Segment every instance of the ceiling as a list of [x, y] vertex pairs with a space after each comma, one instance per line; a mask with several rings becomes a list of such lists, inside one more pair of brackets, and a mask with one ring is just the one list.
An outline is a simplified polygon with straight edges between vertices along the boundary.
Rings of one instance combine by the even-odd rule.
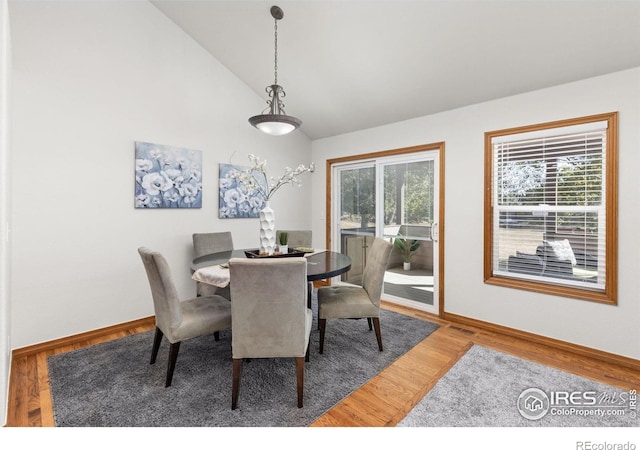
[[[274, 82], [274, 20], [268, 11], [274, 3], [284, 10], [284, 18], [278, 22], [278, 81], [286, 91], [285, 112], [303, 120], [300, 130], [313, 140], [440, 112], [472, 104], [640, 66], [640, 1], [515, 0], [499, 1], [428, 0], [256, 1], [252, 0], [204, 1], [157, 0], [151, 2], [211, 54], [266, 101], [265, 87]], [[247, 110], [247, 117], [258, 113]]]

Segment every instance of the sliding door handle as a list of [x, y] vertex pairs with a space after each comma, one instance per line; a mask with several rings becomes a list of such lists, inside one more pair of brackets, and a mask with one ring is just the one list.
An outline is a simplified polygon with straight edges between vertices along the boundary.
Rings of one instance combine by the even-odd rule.
[[430, 232], [430, 237], [432, 241], [437, 242], [438, 242], [438, 224], [435, 222], [434, 222], [431, 227]]

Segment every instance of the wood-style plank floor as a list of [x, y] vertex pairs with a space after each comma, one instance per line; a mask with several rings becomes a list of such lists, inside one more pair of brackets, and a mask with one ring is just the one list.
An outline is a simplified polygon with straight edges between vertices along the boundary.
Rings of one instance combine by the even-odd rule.
[[[440, 328], [368, 382], [311, 424], [312, 427], [376, 427], [395, 426], [421, 399], [473, 344], [477, 344], [562, 370], [623, 389], [637, 389], [640, 384], [640, 374], [631, 369], [490, 331], [457, 324], [417, 310], [383, 302], [384, 308], [439, 324]], [[9, 408], [6, 427], [54, 427], [52, 406], [46, 362], [47, 356], [153, 329], [151, 324], [113, 333], [103, 337], [91, 339], [13, 359], [9, 398]]]

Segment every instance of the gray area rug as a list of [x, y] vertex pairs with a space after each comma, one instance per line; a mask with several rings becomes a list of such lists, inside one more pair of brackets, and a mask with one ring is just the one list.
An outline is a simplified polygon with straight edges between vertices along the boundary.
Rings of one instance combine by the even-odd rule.
[[470, 349], [397, 426], [404, 427], [634, 427], [640, 425], [636, 410], [630, 401], [633, 395], [629, 392], [539, 364], [476, 345]]
[[374, 331], [369, 331], [366, 320], [327, 320], [324, 355], [317, 354], [319, 334], [315, 320], [311, 336], [310, 361], [305, 364], [304, 408], [297, 408], [295, 365], [294, 359], [254, 359], [244, 363], [237, 410], [231, 411], [231, 331], [222, 332], [218, 343], [211, 336], [185, 341], [181, 347], [171, 387], [165, 389], [164, 384], [168, 354], [168, 342], [164, 338], [155, 365], [149, 365], [153, 336], [153, 331], [130, 336], [113, 341], [49, 357], [48, 368], [56, 426], [131, 427], [189, 426], [228, 427], [307, 426], [438, 328], [434, 324], [382, 309], [380, 318], [384, 351], [379, 353]]

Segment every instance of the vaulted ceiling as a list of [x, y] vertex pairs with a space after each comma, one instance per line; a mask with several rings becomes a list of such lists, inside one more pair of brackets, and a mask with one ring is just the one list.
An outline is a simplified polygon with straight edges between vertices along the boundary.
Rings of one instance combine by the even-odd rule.
[[[265, 87], [274, 82], [274, 21], [269, 11], [274, 4], [282, 8], [285, 17], [278, 22], [278, 82], [286, 90], [285, 111], [303, 120], [301, 130], [312, 140], [444, 111], [472, 104], [640, 66], [640, 0], [598, 1], [509, 0], [505, 1], [424, 0], [260, 1], [245, 0], [223, 1], [205, 1], [156, 0], [153, 4], [266, 101]], [[247, 117], [262, 112], [247, 110]]]

